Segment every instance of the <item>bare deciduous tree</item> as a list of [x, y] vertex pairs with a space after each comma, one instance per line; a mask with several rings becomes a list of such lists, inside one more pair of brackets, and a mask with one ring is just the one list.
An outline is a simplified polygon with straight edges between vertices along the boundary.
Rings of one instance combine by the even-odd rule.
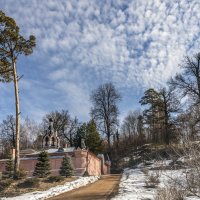
[[15, 125], [16, 127], [15, 121], [15, 117], [14, 119], [13, 115], [8, 115], [6, 119], [2, 121], [2, 123], [0, 125], [0, 133], [1, 137], [4, 141], [5, 142], [4, 144], [5, 146], [5, 143], [10, 145], [8, 146], [14, 148], [15, 148]]
[[110, 148], [111, 142], [111, 135], [113, 135], [116, 130], [116, 126], [118, 125], [118, 120], [119, 110], [117, 104], [121, 99], [120, 95], [112, 83], [105, 83], [107, 84], [100, 85], [97, 89], [92, 92], [91, 99], [93, 106], [91, 109], [91, 113], [92, 117], [96, 122], [98, 126], [98, 127], [103, 134], [106, 134], [108, 145], [109, 149]]
[[[0, 138], [3, 140], [5, 149], [9, 151], [10, 151], [11, 148], [15, 148], [16, 143], [15, 139], [16, 129], [15, 131], [16, 126], [16, 122], [14, 116], [10, 115], [8, 115], [6, 119], [2, 121], [2, 122], [0, 125]], [[31, 120], [27, 117], [24, 121], [20, 126], [20, 149], [31, 148], [32, 148], [33, 142], [36, 137], [39, 131], [38, 125], [32, 120]]]
[[169, 84], [178, 89], [183, 95], [184, 96], [188, 95], [194, 98], [195, 102], [199, 103], [200, 101], [200, 53], [199, 53], [193, 57], [195, 58], [186, 57], [182, 65], [181, 64], [182, 73], [177, 74], [176, 76], [169, 81]]
[[141, 110], [138, 110], [134, 111], [130, 111], [126, 117], [125, 118], [121, 127], [121, 133], [125, 136], [123, 137], [128, 138], [128, 141], [134, 145], [136, 147], [139, 145], [143, 144], [145, 140], [144, 127], [143, 117], [141, 112], [139, 111]]
[[33, 148], [33, 144], [36, 139], [38, 134], [40, 133], [40, 129], [37, 123], [29, 118], [27, 116], [21, 125], [21, 138], [20, 136], [21, 149], [32, 148]]
[[74, 138], [76, 135], [79, 125], [78, 119], [75, 117], [74, 119], [70, 119], [69, 123], [65, 126], [63, 134], [64, 138], [66, 138], [70, 145], [71, 146], [75, 145], [74, 144]]
[[125, 118], [122, 125], [121, 130], [123, 134], [127, 137], [128, 136], [130, 138], [135, 135], [137, 135], [137, 122], [138, 122], [137, 120], [139, 115], [140, 115], [138, 111], [130, 111], [126, 117]]
[[187, 110], [179, 115], [177, 119], [177, 127], [178, 131], [180, 134], [180, 139], [183, 140], [191, 140], [193, 141], [198, 139], [199, 138], [200, 128], [200, 117], [199, 119], [200, 113], [200, 109], [198, 105], [191, 105]]
[[46, 115], [43, 119], [44, 129], [47, 129], [49, 125], [49, 119], [52, 119], [53, 121], [53, 125], [54, 131], [57, 131], [59, 135], [62, 135], [64, 130], [65, 126], [69, 125], [70, 121], [70, 116], [67, 110], [64, 110], [58, 111], [57, 110], [52, 112], [48, 114], [46, 114]]

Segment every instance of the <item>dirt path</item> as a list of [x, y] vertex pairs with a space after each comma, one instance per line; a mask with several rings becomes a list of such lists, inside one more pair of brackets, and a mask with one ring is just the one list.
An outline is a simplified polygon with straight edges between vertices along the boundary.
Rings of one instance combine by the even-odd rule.
[[110, 175], [108, 176], [102, 176], [102, 178], [98, 181], [94, 183], [84, 187], [67, 192], [57, 196], [49, 199], [50, 200], [107, 200], [117, 192], [119, 183], [121, 176], [119, 175]]

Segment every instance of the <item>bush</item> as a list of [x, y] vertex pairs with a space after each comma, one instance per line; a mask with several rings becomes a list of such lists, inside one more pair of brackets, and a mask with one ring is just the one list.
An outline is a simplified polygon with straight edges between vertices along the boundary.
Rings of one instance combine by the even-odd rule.
[[155, 174], [152, 174], [147, 177], [147, 181], [145, 183], [147, 188], [156, 188], [160, 182], [159, 179], [159, 175], [157, 174], [153, 175]]
[[163, 188], [158, 189], [157, 193], [155, 197], [155, 200], [184, 200], [185, 191], [184, 193], [184, 191], [179, 189], [180, 188], [169, 186], [171, 187]]
[[83, 175], [83, 177], [88, 177], [89, 175], [88, 171], [86, 170]]
[[23, 179], [27, 177], [27, 172], [22, 168], [20, 168], [18, 172], [14, 175], [14, 179], [19, 180], [19, 179]]
[[136, 168], [138, 164], [140, 164], [142, 161], [141, 157], [135, 158], [134, 160], [134, 157], [131, 157], [129, 161], [129, 167], [132, 168]]
[[59, 172], [61, 176], [70, 177], [73, 175], [74, 175], [74, 171], [72, 165], [70, 157], [66, 156], [64, 157], [63, 158], [63, 159], [61, 167]]
[[11, 185], [13, 181], [10, 179], [6, 179], [8, 180], [1, 180], [0, 183], [0, 191], [2, 191]]
[[60, 176], [51, 176], [49, 177], [48, 177], [47, 181], [51, 183], [55, 182], [59, 182], [64, 180], [64, 177]]
[[39, 179], [37, 178], [29, 178], [31, 179], [27, 179], [23, 182], [18, 184], [18, 187], [23, 188], [34, 188], [39, 187]]
[[6, 171], [4, 173], [4, 177], [9, 177], [7, 178], [13, 177], [13, 173], [14, 169], [13, 160], [11, 159], [11, 155], [9, 159], [6, 163], [5, 169]]
[[36, 163], [35, 170], [33, 174], [35, 176], [37, 176], [41, 178], [47, 177], [50, 173], [50, 166], [48, 154], [48, 153], [44, 151], [40, 153], [38, 158], [38, 162]]
[[149, 172], [148, 168], [143, 168], [141, 171], [147, 176], [148, 176]]

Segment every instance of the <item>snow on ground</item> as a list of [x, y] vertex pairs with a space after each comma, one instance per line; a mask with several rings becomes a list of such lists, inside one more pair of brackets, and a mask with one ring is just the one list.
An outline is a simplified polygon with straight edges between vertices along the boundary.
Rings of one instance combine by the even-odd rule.
[[[142, 168], [143, 170], [143, 165], [139, 165], [139, 167], [135, 169], [125, 169], [120, 182], [118, 195], [111, 199], [114, 200], [151, 200], [155, 199], [156, 191], [157, 193], [157, 188], [149, 188], [144, 186], [146, 186], [145, 182], [147, 179], [147, 175], [144, 174]], [[164, 187], [167, 185], [171, 178], [169, 177], [177, 178], [182, 181], [183, 184], [185, 175], [183, 170], [149, 170], [149, 174], [158, 174], [159, 172], [159, 180], [160, 182], [159, 187]], [[162, 166], [161, 165], [161, 162], [157, 162], [147, 168]], [[186, 197], [185, 200], [200, 200], [200, 198], [196, 197]], [[165, 166], [169, 165], [170, 161], [166, 161], [164, 162]]]
[[44, 191], [37, 191], [29, 193], [24, 194], [20, 196], [9, 198], [2, 198], [1, 200], [37, 200], [41, 200], [49, 198], [60, 194], [71, 190], [76, 189], [78, 188], [94, 182], [98, 180], [100, 178], [97, 176], [91, 176], [89, 177], [81, 177], [76, 180], [71, 182], [67, 182], [63, 185], [59, 185], [55, 187], [48, 189], [50, 190]]
[[200, 198], [196, 197], [186, 197], [185, 200], [199, 200]]
[[151, 188], [145, 188], [145, 180], [146, 178], [144, 174], [141, 170], [142, 169], [136, 168], [138, 169], [125, 169], [123, 174], [121, 180], [119, 187], [119, 194], [115, 197], [111, 199], [114, 200], [136, 200], [153, 199], [156, 190]]

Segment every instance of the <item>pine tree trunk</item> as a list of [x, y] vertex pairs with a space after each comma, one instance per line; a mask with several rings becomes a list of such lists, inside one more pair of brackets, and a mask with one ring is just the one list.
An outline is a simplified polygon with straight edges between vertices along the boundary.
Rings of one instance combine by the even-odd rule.
[[15, 98], [16, 114], [16, 139], [15, 143], [16, 141], [15, 150], [15, 160], [14, 173], [16, 174], [19, 170], [20, 159], [19, 154], [19, 150], [20, 140], [19, 142], [20, 136], [20, 114], [19, 99], [18, 82], [17, 72], [16, 67], [16, 62], [14, 59], [13, 64], [13, 77], [15, 92]]

